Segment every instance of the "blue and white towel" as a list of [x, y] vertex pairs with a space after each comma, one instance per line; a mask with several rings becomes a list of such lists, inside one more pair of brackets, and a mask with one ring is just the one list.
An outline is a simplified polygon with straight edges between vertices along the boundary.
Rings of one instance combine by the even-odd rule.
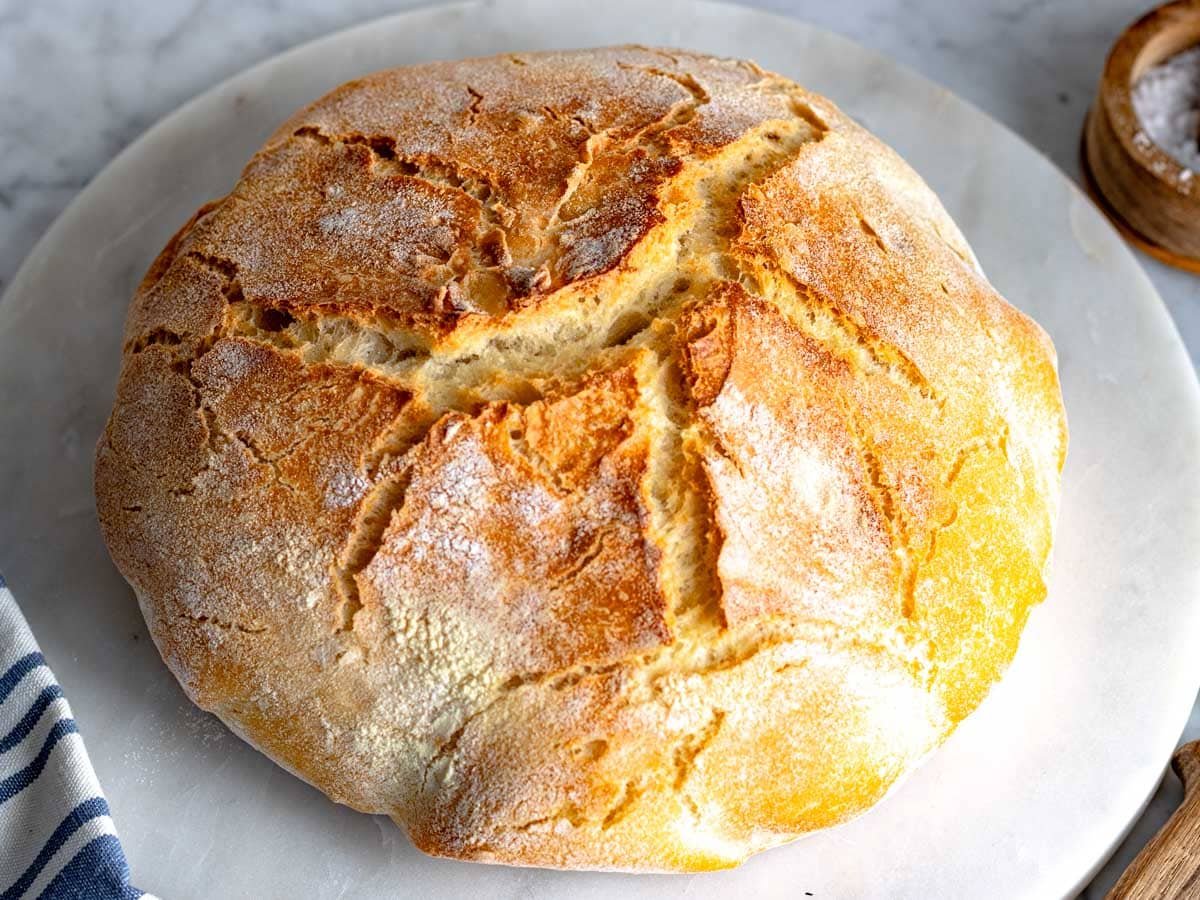
[[129, 869], [107, 805], [66, 700], [12, 596], [0, 576], [0, 872], [0, 899], [41, 898], [48, 900], [126, 900], [151, 897], [129, 884]]

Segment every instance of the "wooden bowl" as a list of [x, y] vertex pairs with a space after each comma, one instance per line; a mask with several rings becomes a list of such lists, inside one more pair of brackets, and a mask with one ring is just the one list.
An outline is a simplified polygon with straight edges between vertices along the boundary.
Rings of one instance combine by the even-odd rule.
[[1150, 140], [1140, 124], [1132, 104], [1132, 86], [1147, 69], [1188, 48], [1200, 44], [1200, 0], [1176, 0], [1154, 9], [1125, 30], [1112, 48], [1103, 71], [1097, 98], [1084, 127], [1082, 161], [1089, 185], [1104, 211], [1135, 244], [1165, 262], [1200, 273], [1200, 172], [1189, 175], [1187, 170]]

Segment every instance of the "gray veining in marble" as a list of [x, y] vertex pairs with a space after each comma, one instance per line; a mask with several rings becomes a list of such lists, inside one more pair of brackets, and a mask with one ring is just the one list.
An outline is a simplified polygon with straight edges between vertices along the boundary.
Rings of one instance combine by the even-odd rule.
[[[9, 283], [26, 254], [56, 216], [107, 162], [148, 127], [184, 101], [230, 75], [305, 40], [415, 4], [364, 0], [329, 4], [314, 0], [280, 0], [252, 3], [223, 0], [104, 2], [77, 0], [31, 4], [24, 0], [0, 0], [0, 290]], [[1145, 3], [1110, 0], [976, 0], [951, 5], [937, 0], [871, 0], [849, 3], [761, 0], [753, 5], [805, 19], [881, 51], [949, 88], [1012, 128], [1073, 177], [1077, 177], [1078, 136], [1107, 48], [1121, 28], [1147, 8]], [[1139, 257], [1173, 314], [1194, 361], [1200, 354], [1200, 280]], [[1169, 776], [1140, 823], [1085, 896], [1099, 897], [1179, 801], [1179, 785]], [[1200, 737], [1200, 706], [1188, 726], [1187, 737]]]

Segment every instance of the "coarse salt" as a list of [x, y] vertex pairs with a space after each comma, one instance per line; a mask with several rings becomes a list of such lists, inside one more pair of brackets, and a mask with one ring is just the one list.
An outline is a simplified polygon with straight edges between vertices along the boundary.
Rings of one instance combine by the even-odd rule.
[[1195, 173], [1200, 171], [1200, 45], [1175, 55], [1148, 70], [1134, 85], [1132, 93], [1133, 105], [1142, 129], [1134, 137], [1134, 143], [1145, 150], [1150, 140], [1184, 167], [1178, 179], [1189, 182]]

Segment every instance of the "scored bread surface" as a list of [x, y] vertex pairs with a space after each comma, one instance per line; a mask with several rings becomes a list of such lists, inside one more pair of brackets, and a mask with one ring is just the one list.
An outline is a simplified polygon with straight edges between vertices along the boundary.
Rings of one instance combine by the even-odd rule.
[[195, 702], [339, 803], [393, 817], [423, 851], [458, 858], [555, 867], [698, 870], [734, 865], [752, 853], [862, 813], [972, 712], [1012, 658], [1031, 606], [1043, 599], [1066, 435], [1052, 345], [1041, 330], [991, 289], [959, 232], [925, 184], [891, 151], [824, 99], [748, 62], [632, 47], [499, 57], [394, 69], [351, 82], [294, 116], [255, 154], [231, 194], [199, 211], [155, 261], [132, 302], [115, 408], [96, 455], [96, 494], [104, 535], [166, 662]]

